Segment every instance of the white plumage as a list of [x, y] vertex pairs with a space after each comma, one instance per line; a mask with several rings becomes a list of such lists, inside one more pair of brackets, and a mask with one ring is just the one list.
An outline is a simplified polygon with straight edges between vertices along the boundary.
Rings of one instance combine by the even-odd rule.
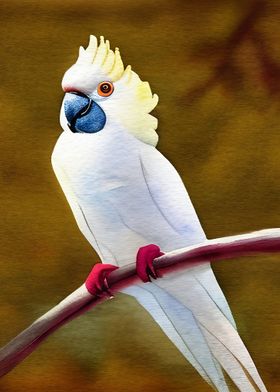
[[[107, 80], [114, 81], [114, 94], [106, 99], [96, 96], [96, 84], [104, 80], [104, 69], [100, 78], [94, 59], [99, 48], [92, 49], [92, 45], [86, 50], [91, 53], [92, 69], [90, 67], [88, 54], [81, 59], [67, 72], [63, 82], [64, 88], [70, 86], [92, 98], [104, 111], [107, 117], [105, 127], [97, 133], [74, 133], [69, 130], [62, 105], [61, 123], [64, 130], [55, 147], [52, 157], [53, 167], [81, 231], [99, 255], [102, 262], [123, 266], [134, 261], [139, 247], [152, 243], [157, 244], [164, 252], [201, 242], [205, 236], [186, 190], [176, 170], [155, 147], [157, 139], [155, 135], [156, 123], [148, 113], [156, 104], [157, 98], [130, 68], [113, 80], [107, 70]], [[214, 389], [223, 392], [229, 391], [221, 368], [226, 371], [241, 392], [266, 391], [250, 356], [238, 334], [230, 309], [207, 261], [182, 273], [175, 273], [152, 282], [127, 288], [124, 292], [135, 297], [150, 314], [180, 351]], [[114, 65], [108, 44], [101, 39], [102, 54]], [[89, 75], [91, 69], [94, 75], [90, 77], [90, 88], [83, 71], [86, 62]], [[131, 77], [138, 82], [131, 84]], [[145, 93], [139, 98], [140, 89]], [[129, 107], [139, 104], [133, 110]]]

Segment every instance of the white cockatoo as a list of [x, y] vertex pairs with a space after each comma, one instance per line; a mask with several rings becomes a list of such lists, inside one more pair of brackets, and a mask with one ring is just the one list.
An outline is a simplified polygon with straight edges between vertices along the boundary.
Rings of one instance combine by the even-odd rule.
[[158, 96], [152, 93], [148, 82], [143, 82], [130, 66], [124, 68], [119, 49], [112, 51], [108, 41], [101, 37], [99, 45], [96, 37], [91, 36], [87, 49], [81, 47], [77, 61], [64, 75], [62, 85], [65, 95], [62, 105], [60, 120], [63, 131], [57, 142], [52, 155], [53, 168], [72, 210], [80, 230], [106, 265], [102, 268], [94, 270], [87, 282], [88, 291], [94, 291], [101, 275], [135, 260], [137, 254], [137, 270], [144, 283], [125, 288], [123, 292], [132, 296], [146, 309], [182, 354], [200, 374], [215, 390], [223, 392], [230, 391], [224, 376], [223, 369], [242, 392], [267, 391], [251, 358], [239, 335], [229, 306], [216, 280], [209, 262], [202, 262], [182, 272], [174, 272], [158, 280], [150, 264], [154, 258], [165, 252], [202, 242], [206, 238], [190, 199], [178, 173], [172, 165], [156, 148], [158, 137], [156, 132], [157, 119], [149, 114], [158, 103]]

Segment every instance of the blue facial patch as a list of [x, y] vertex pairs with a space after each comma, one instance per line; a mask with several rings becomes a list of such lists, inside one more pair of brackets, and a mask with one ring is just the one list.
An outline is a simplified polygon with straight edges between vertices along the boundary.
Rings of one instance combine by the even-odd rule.
[[64, 101], [64, 108], [65, 114], [70, 130], [75, 133], [95, 133], [103, 129], [105, 125], [106, 121], [106, 117], [105, 113], [101, 107], [95, 102], [85, 95], [80, 93], [72, 92], [74, 93], [66, 93]]

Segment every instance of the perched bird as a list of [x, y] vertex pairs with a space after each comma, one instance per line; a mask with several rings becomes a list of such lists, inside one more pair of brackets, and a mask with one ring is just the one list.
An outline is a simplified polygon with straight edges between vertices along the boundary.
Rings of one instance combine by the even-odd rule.
[[132, 262], [136, 259], [137, 271], [144, 283], [125, 288], [123, 292], [132, 296], [147, 310], [177, 348], [206, 381], [217, 391], [225, 392], [230, 391], [224, 376], [223, 369], [242, 392], [267, 391], [251, 358], [239, 335], [229, 306], [216, 280], [209, 262], [202, 262], [182, 272], [173, 272], [166, 277], [158, 279], [152, 265], [153, 259], [165, 252], [202, 242], [206, 237], [183, 183], [174, 167], [156, 148], [158, 140], [156, 118], [149, 114], [158, 103], [158, 96], [152, 93], [148, 82], [143, 82], [130, 66], [124, 68], [119, 49], [112, 51], [108, 41], [101, 37], [99, 44], [95, 36], [91, 36], [87, 49], [81, 47], [77, 61], [64, 75], [62, 85], [65, 95], [62, 103], [60, 120], [63, 131], [57, 142], [52, 155], [53, 168], [72, 210], [80, 230], [98, 254], [103, 264], [98, 264], [85, 283], [89, 291], [96, 294], [108, 274], [114, 269]]

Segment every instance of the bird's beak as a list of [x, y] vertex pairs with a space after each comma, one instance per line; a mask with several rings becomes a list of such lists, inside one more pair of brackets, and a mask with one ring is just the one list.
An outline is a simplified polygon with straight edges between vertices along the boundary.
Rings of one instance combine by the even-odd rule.
[[104, 126], [106, 121], [106, 117], [104, 112], [101, 107], [85, 94], [78, 92], [66, 92], [63, 103], [64, 108], [64, 112], [66, 117], [69, 129], [74, 133], [94, 133], [100, 131]]
[[88, 112], [92, 103], [92, 101], [85, 95], [80, 93], [74, 92], [70, 92], [65, 94], [64, 103], [64, 108], [65, 114], [68, 124], [69, 127], [72, 132], [77, 132], [77, 130], [75, 126], [77, 120]]

